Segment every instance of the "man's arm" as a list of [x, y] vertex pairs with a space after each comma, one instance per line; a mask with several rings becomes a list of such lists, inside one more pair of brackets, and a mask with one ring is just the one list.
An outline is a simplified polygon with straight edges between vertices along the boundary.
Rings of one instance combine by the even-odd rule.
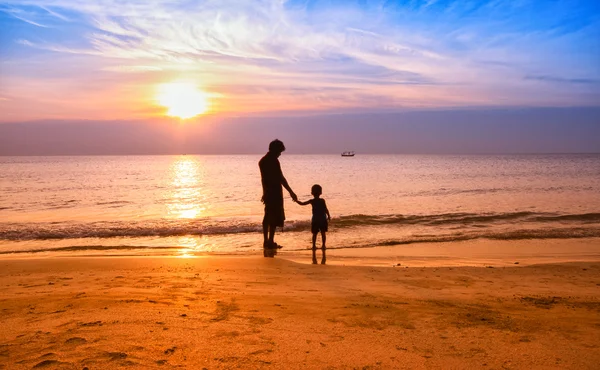
[[297, 196], [293, 191], [289, 185], [282, 173], [281, 178], [281, 183], [284, 188], [290, 193], [291, 198], [295, 201], [299, 200], [298, 199]]

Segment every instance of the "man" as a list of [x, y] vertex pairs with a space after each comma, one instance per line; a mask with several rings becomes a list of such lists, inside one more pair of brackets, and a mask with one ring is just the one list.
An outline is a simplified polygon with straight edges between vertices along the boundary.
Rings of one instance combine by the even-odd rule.
[[290, 187], [282, 172], [278, 158], [285, 149], [284, 143], [276, 139], [270, 143], [268, 152], [259, 162], [263, 192], [262, 201], [265, 205], [265, 213], [263, 221], [264, 248], [269, 249], [282, 248], [274, 242], [274, 238], [276, 227], [282, 227], [285, 219], [282, 185], [287, 190], [294, 201], [297, 201], [297, 196]]

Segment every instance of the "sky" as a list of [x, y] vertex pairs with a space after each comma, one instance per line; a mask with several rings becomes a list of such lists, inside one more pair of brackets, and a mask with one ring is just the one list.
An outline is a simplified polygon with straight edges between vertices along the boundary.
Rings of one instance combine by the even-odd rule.
[[[407, 1], [331, 0], [209, 0], [205, 1], [145, 0], [0, 0], [0, 124], [46, 125], [89, 124], [111, 127], [139, 122], [149, 127], [156, 124], [185, 125], [212, 125], [216, 122], [241, 122], [248, 118], [248, 125], [259, 125], [261, 118], [300, 125], [308, 121], [325, 125], [327, 133], [336, 131], [335, 120], [350, 117], [366, 127], [385, 114], [433, 125], [444, 123], [446, 115], [434, 112], [449, 112], [455, 122], [480, 124], [476, 110], [501, 126], [500, 117], [514, 117], [505, 112], [527, 112], [528, 120], [515, 119], [524, 125], [545, 122], [559, 112], [568, 133], [569, 116], [579, 116], [589, 130], [600, 124], [596, 108], [600, 107], [600, 2], [596, 0], [411, 0]], [[369, 131], [350, 128], [346, 131], [360, 137]], [[575, 130], [584, 141], [591, 131]], [[579, 151], [576, 141], [570, 150]]]

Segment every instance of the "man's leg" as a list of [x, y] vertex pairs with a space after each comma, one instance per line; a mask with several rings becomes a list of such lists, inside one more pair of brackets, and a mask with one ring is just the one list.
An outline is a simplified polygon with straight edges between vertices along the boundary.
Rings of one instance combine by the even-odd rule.
[[268, 236], [269, 226], [266, 220], [263, 220], [263, 233], [264, 241], [263, 246], [264, 248], [268, 247]]
[[276, 229], [276, 226], [274, 225], [269, 225], [268, 241], [273, 248], [274, 244], [274, 237]]

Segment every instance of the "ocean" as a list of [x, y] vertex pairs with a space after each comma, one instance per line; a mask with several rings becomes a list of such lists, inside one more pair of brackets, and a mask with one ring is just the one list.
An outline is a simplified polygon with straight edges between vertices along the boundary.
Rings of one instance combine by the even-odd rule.
[[[0, 254], [38, 255], [45, 254], [149, 255], [250, 254], [262, 250], [262, 218], [261, 187], [258, 161], [262, 155], [208, 156], [183, 155], [179, 156], [144, 156], [0, 157]], [[323, 188], [323, 196], [333, 217], [328, 235], [327, 248], [365, 248], [429, 242], [450, 242], [482, 238], [503, 240], [600, 237], [600, 155], [357, 155], [353, 158], [334, 155], [293, 155], [284, 153], [280, 158], [284, 175], [301, 200], [310, 199], [310, 187], [318, 182]], [[295, 205], [284, 190], [287, 221], [275, 238], [285, 252], [311, 248], [310, 207]]]

